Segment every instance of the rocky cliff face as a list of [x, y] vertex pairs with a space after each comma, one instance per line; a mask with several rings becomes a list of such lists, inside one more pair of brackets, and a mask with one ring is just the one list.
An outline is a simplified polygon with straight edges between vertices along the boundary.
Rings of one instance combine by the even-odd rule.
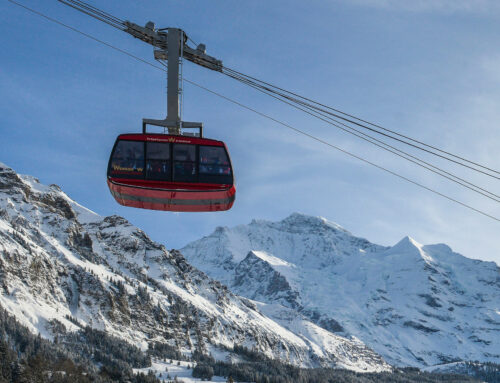
[[383, 247], [354, 236], [341, 227], [322, 218], [293, 214], [280, 222], [255, 221], [232, 228], [220, 227], [211, 235], [189, 244], [181, 250], [191, 264], [224, 283], [235, 293], [270, 304], [282, 306], [299, 313], [326, 330], [345, 336], [353, 336], [360, 339], [389, 361], [398, 365], [427, 366], [462, 360], [474, 360], [496, 362], [500, 359], [500, 271], [495, 263], [469, 259], [454, 252], [444, 244], [423, 246], [407, 236], [393, 247]]
[[[32, 177], [19, 175], [7, 166], [0, 164], [0, 305], [33, 331], [51, 339], [63, 328], [70, 332], [87, 324], [144, 349], [155, 343], [169, 344], [187, 355], [195, 350], [214, 353], [219, 358], [228, 357], [234, 344], [259, 351], [270, 357], [307, 367], [320, 366], [344, 367], [358, 371], [381, 371], [389, 368], [382, 358], [355, 338], [349, 339], [325, 330], [293, 309], [251, 301], [233, 294], [222, 284], [190, 265], [180, 252], [167, 250], [161, 245], [150, 240], [146, 234], [119, 216], [102, 217], [74, 202], [55, 185], [45, 186]], [[296, 287], [280, 274], [273, 274], [263, 291], [256, 292], [252, 298], [272, 296], [293, 308], [301, 303]], [[248, 284], [244, 268], [265, 267], [267, 275], [274, 272], [262, 258], [251, 254], [245, 263], [236, 262], [227, 270], [234, 271], [239, 267], [241, 287]]]

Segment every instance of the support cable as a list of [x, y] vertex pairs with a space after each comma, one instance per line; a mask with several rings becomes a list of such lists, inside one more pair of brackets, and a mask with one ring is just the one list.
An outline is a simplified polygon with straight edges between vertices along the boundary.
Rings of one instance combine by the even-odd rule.
[[[259, 85], [259, 84], [247, 79], [222, 72], [227, 75], [227, 76], [249, 85], [250, 83], [257, 87], [258, 87], [289, 101], [314, 109], [341, 119], [347, 122], [368, 130], [394, 140], [431, 154], [454, 163], [475, 171], [496, 179], [500, 180], [500, 177], [489, 173], [458, 161], [427, 149], [393, 136], [348, 119], [336, 114], [327, 111], [310, 104], [289, 96], [280, 92], [276, 91], [271, 88]], [[494, 170], [490, 170], [494, 172], [499, 173]]]
[[[378, 129], [384, 130], [386, 132], [391, 133], [420, 145], [424, 146], [450, 156], [484, 169], [500, 175], [500, 172], [491, 168], [465, 158], [443, 150], [392, 130], [383, 127], [339, 110], [315, 101], [311, 99], [269, 83], [248, 75], [242, 73], [228, 67], [224, 67], [225, 74], [229, 73], [238, 75], [244, 78], [251, 80], [260, 84], [259, 86], [266, 86], [270, 91], [279, 90], [283, 96], [289, 98], [293, 95], [295, 100], [302, 99], [301, 103], [309, 102], [309, 105], [313, 104], [315, 108], [322, 107], [342, 115], [332, 114], [333, 115], [346, 121], [357, 125], [360, 127], [371, 130], [379, 134], [383, 133], [377, 130]], [[408, 145], [410, 144], [403, 140], [399, 140], [399, 141]], [[420, 150], [424, 150], [416, 145], [412, 145]], [[374, 128], [370, 128], [363, 124], [371, 125]], [[389, 135], [385, 135], [390, 138], [397, 139]], [[438, 154], [428, 151], [430, 154], [438, 155]], [[350, 118], [357, 120], [358, 122], [352, 121]], [[443, 156], [439, 156], [445, 159], [449, 159]], [[472, 169], [477, 171], [477, 169], [472, 168]], [[488, 173], [482, 173], [488, 175]]]
[[99, 20], [115, 28], [122, 30], [122, 31], [126, 29], [126, 27], [123, 21], [96, 8], [81, 1], [75, 0], [58, 0], [58, 1], [79, 11], [90, 16]]
[[[351, 157], [373, 166], [383, 171], [442, 197], [475, 212], [499, 222], [500, 218], [492, 215], [465, 203], [409, 178], [355, 154], [341, 148], [311, 134], [290, 125], [233, 99], [214, 91], [195, 82], [185, 78], [184, 81], [232, 103], [252, 112], [260, 116], [275, 122], [299, 134], [337, 150]], [[157, 69], [166, 72], [164, 68], [153, 64], [122, 49], [118, 48], [95, 37], [43, 14], [13, 0], [8, 1], [50, 21], [69, 29], [106, 46]]]
[[384, 150], [392, 153], [434, 173], [475, 192], [495, 201], [500, 203], [500, 196], [451, 173], [430, 163], [425, 161], [420, 158], [397, 148], [363, 132], [335, 120], [330, 117], [310, 108], [305, 107], [301, 107], [295, 104], [280, 99], [276, 96], [262, 89], [251, 84], [246, 84], [257, 90], [274, 98], [279, 100], [320, 120], [334, 126], [343, 131], [370, 143]]
[[232, 103], [279, 124], [298, 133], [332, 148], [342, 152], [350, 156], [404, 180], [442, 197], [494, 220], [500, 222], [500, 218], [498, 218], [482, 211], [462, 202], [411, 179], [368, 160], [332, 144], [324, 140], [292, 126], [286, 123], [276, 119], [264, 113], [258, 111], [239, 102], [207, 88], [195, 82], [185, 79], [185, 81], [195, 86]]
[[[223, 73], [236, 75], [254, 82], [258, 86], [260, 86], [283, 97], [293, 102], [302, 104], [321, 111], [321, 112], [330, 114], [347, 122], [369, 130], [418, 149], [478, 172], [500, 180], [500, 178], [484, 171], [486, 170], [500, 175], [499, 171], [493, 169], [436, 147], [383, 127], [344, 112], [282, 88], [265, 81], [256, 78], [227, 67], [223, 67]], [[57, 0], [93, 17], [117, 28], [123, 30], [130, 26], [118, 18], [104, 11], [81, 0]], [[468, 163], [484, 169], [483, 171], [459, 161]], [[392, 136], [392, 134], [404, 138], [403, 139]], [[453, 157], [461, 161], [455, 160], [446, 156]], [[439, 154], [433, 151], [434, 150], [444, 154]], [[383, 133], [379, 129], [391, 134]], [[203, 57], [200, 61], [206, 61]], [[370, 127], [364, 124], [370, 125]]]
[[[315, 109], [323, 113], [331, 114], [332, 116], [389, 138], [439, 157], [470, 169], [500, 180], [500, 178], [484, 171], [487, 170], [500, 175], [498, 171], [443, 150], [401, 134], [395, 131], [385, 128], [336, 109], [277, 86], [227, 67], [223, 67], [223, 73], [233, 78], [240, 77], [252, 82], [256, 85], [276, 94], [295, 103]], [[118, 18], [104, 11], [81, 0], [57, 0], [99, 20], [109, 24], [119, 29], [124, 30], [130, 26]], [[462, 161], [484, 169], [480, 170], [472, 166], [465, 164]], [[403, 138], [399, 138], [387, 133], [382, 132], [378, 129], [388, 132]], [[435, 153], [433, 150], [437, 151], [444, 154]], [[200, 61], [206, 61], [202, 57]], [[446, 156], [454, 157], [455, 159]]]
[[86, 33], [59, 21], [44, 14], [26, 6], [14, 0], [6, 0], [24, 9], [48, 20], [59, 25], [71, 30], [77, 33], [95, 41], [110, 48], [128, 56], [134, 59], [160, 70], [164, 69], [152, 63], [126, 51]]

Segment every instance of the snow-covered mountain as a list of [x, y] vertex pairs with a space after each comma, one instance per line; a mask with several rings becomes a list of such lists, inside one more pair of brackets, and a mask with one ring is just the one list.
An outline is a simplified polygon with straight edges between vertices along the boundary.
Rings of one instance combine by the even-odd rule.
[[341, 367], [358, 371], [381, 371], [390, 369], [381, 357], [355, 338], [349, 339], [325, 330], [296, 311], [279, 305], [256, 302], [234, 295], [225, 286], [188, 264], [180, 252], [167, 250], [161, 245], [150, 240], [146, 234], [119, 216], [102, 217], [74, 202], [55, 185], [45, 186], [32, 177], [19, 175], [5, 165], [0, 164], [0, 305], [15, 316], [25, 326], [49, 339], [54, 337], [63, 325], [67, 331], [73, 331], [86, 324], [145, 349], [156, 343], [168, 344], [186, 354], [196, 350], [213, 353], [218, 358], [239, 358], [230, 352], [236, 344], [303, 367], [323, 366]]
[[181, 251], [191, 264], [230, 287], [233, 293], [270, 304], [283, 306], [300, 313], [325, 329], [346, 336], [355, 336], [372, 348], [393, 364], [421, 367], [463, 360], [474, 360], [496, 362], [500, 361], [500, 268], [494, 263], [470, 259], [453, 252], [448, 246], [442, 244], [423, 246], [407, 236], [393, 247], [380, 246], [354, 236], [338, 225], [324, 219], [295, 213], [280, 222], [257, 221], [231, 228], [219, 227], [209, 236], [188, 244]]

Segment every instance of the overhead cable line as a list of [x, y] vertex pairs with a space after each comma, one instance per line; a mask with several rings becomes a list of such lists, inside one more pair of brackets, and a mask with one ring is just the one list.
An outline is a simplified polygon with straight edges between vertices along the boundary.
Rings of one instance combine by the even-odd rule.
[[500, 222], [500, 218], [496, 217], [462, 202], [411, 179], [386, 168], [332, 144], [324, 140], [292, 126], [286, 123], [272, 117], [253, 108], [247, 106], [237, 101], [212, 90], [192, 81], [185, 79], [185, 81], [195, 86], [221, 98], [261, 116], [265, 118], [273, 121], [294, 131], [299, 134], [303, 135], [314, 140], [344, 153], [350, 156], [404, 180], [442, 197], [494, 220]]
[[[401, 134], [393, 130], [387, 129], [339, 110], [315, 101], [267, 82], [245, 74], [233, 69], [223, 66], [221, 72], [227, 75], [230, 74], [235, 75], [253, 82], [257, 86], [261, 86], [267, 90], [296, 103], [316, 109], [358, 126], [415, 148], [483, 174], [500, 180], [500, 177], [491, 174], [483, 170], [487, 170], [500, 175], [498, 171], [430, 145]], [[81, 0], [57, 0], [60, 2], [70, 6], [79, 11], [111, 25], [121, 30], [126, 31], [139, 38], [156, 46], [163, 43], [150, 38], [151, 34], [147, 31], [148, 25], [145, 29], [127, 21], [124, 21]], [[206, 66], [212, 68], [213, 64], [210, 60], [198, 57], [197, 62], [205, 62]], [[387, 133], [382, 132], [378, 129], [388, 132], [403, 138], [399, 138]], [[485, 169], [481, 170], [460, 161]], [[442, 155], [433, 151], [433, 150], [443, 153]], [[372, 127], [363, 124], [364, 122]], [[448, 156], [453, 157], [457, 159], [449, 158]], [[186, 36], [190, 41], [194, 41]]]
[[[429, 153], [487, 175], [492, 176], [491, 174], [485, 172], [466, 165], [458, 161], [449, 158], [443, 155], [450, 156], [493, 173], [500, 174], [500, 172], [496, 170], [447, 151], [438, 148], [397, 132], [367, 121], [352, 115], [313, 100], [264, 81], [232, 69], [225, 66], [223, 73], [227, 75], [231, 74], [238, 76], [254, 83], [258, 86], [264, 88], [285, 98], [302, 104], [306, 104], [316, 109], [320, 109], [327, 113], [363, 128], [385, 136]], [[414, 144], [390, 135], [392, 134], [399, 136], [414, 143]], [[377, 129], [380, 129], [391, 134], [385, 134]], [[434, 150], [444, 154], [440, 155], [432, 151]], [[427, 150], [418, 145], [424, 146], [432, 150]], [[500, 178], [494, 176], [494, 178], [500, 179]], [[337, 113], [329, 112], [330, 110]]]
[[[381, 170], [415, 185], [475, 212], [499, 222], [499, 218], [458, 200], [434, 189], [411, 179], [396, 172], [375, 163], [360, 156], [343, 149], [311, 134], [306, 132], [246, 105], [212, 90], [202, 85], [187, 79], [183, 79], [188, 83], [241, 107], [265, 118], [275, 122], [297, 133], [307, 137], [359, 160], [375, 167]], [[95, 37], [43, 14], [35, 10], [13, 0], [8, 1], [48, 20], [65, 27], [82, 35], [122, 53], [139, 61], [147, 64], [161, 71], [166, 72], [164, 68], [151, 63], [122, 49], [118, 48]]]
[[251, 84], [248, 85], [259, 91], [283, 102], [316, 118], [320, 120], [336, 127], [347, 133], [355, 136], [384, 150], [392, 153], [434, 173], [477, 193], [482, 195], [496, 202], [500, 202], [500, 196], [449, 172], [430, 163], [425, 161], [420, 158], [397, 148], [350, 126], [337, 121], [326, 115], [311, 108], [298, 106], [298, 105], [280, 99], [275, 95]]
[[[491, 174], [485, 171], [486, 170], [500, 175], [500, 172], [480, 164], [451, 153], [401, 134], [393, 130], [387, 129], [357, 117], [282, 88], [265, 81], [256, 78], [242, 73], [236, 70], [223, 66], [221, 72], [233, 78], [243, 78], [266, 90], [295, 103], [315, 109], [341, 119], [348, 123], [350, 123], [397, 141], [472, 170], [500, 180], [500, 177]], [[147, 31], [148, 25], [145, 29], [127, 21], [122, 20], [104, 11], [81, 0], [57, 0], [60, 2], [70, 6], [79, 11], [124, 31], [130, 30], [131, 34], [143, 40], [156, 46], [163, 43], [150, 38], [151, 34]], [[198, 57], [197, 62], [205, 62], [207, 67], [212, 67], [213, 62], [202, 57]], [[474, 166], [484, 169], [483, 171], [474, 167]], [[195, 42], [186, 36], [188, 40]], [[139, 34], [134, 34], [135, 30]], [[449, 158], [448, 156], [456, 158]]]
[[[381, 135], [386, 137], [436, 156], [485, 175], [500, 180], [499, 176], [487, 172], [466, 164], [454, 159], [438, 153], [436, 153], [428, 149], [424, 148], [412, 143], [391, 135], [366, 126], [337, 114], [333, 113], [309, 103], [300, 100], [273, 89], [266, 86], [263, 86], [251, 80], [249, 80], [244, 77], [235, 76], [226, 71], [224, 67], [223, 73], [230, 77], [247, 84], [247, 85], [252, 84], [256, 87], [263, 89], [278, 96], [281, 101], [285, 99], [297, 104], [306, 106], [338, 118], [355, 125]], [[478, 165], [493, 172], [500, 174], [500, 173], [492, 169]], [[454, 156], [460, 158], [460, 157]]]
[[57, 0], [60, 2], [84, 13], [105, 23], [113, 27], [121, 30], [125, 30], [126, 28], [124, 21], [82, 1], [76, 0]]
[[71, 26], [44, 14], [26, 6], [14, 0], [6, 0], [18, 6], [23, 8], [28, 11], [33, 13], [50, 21], [66, 28], [106, 46], [119, 52], [153, 67], [162, 70], [164, 69], [146, 60], [141, 58], [113, 45], [106, 42], [94, 36], [79, 30]]

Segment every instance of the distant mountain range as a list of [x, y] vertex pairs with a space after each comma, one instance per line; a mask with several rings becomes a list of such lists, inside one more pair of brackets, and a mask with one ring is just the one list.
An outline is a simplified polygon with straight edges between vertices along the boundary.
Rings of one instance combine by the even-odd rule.
[[180, 251], [168, 251], [161, 245], [154, 242], [143, 232], [119, 216], [101, 217], [72, 200], [55, 185], [45, 186], [30, 176], [20, 176], [7, 166], [0, 163], [0, 305], [34, 333], [53, 340], [62, 331], [77, 331], [85, 325], [100, 330], [146, 350], [157, 345], [167, 345], [182, 353], [210, 353], [220, 359], [238, 361], [240, 357], [232, 351], [235, 345], [302, 367], [335, 367], [368, 372], [387, 371], [391, 368], [380, 356], [357, 339], [346, 338], [328, 331], [307, 319], [304, 315], [282, 306], [268, 305], [237, 296], [220, 283], [188, 264]]
[[392, 247], [384, 247], [354, 236], [340, 226], [325, 219], [295, 213], [280, 222], [256, 221], [231, 228], [219, 227], [210, 235], [187, 245], [181, 250], [188, 262], [229, 287], [236, 294], [268, 304], [261, 309], [273, 318], [284, 317], [276, 307], [285, 307], [304, 316], [324, 329], [342, 336], [359, 339], [380, 354], [391, 364], [421, 367], [467, 360], [500, 362], [500, 268], [494, 263], [466, 258], [442, 244], [423, 246], [408, 236]]
[[[120, 216], [102, 217], [73, 201], [56, 185], [45, 186], [33, 177], [20, 175], [0, 162], [0, 309], [15, 317], [20, 325], [58, 345], [71, 342], [72, 355], [83, 349], [87, 350], [81, 361], [92, 360], [99, 334], [106, 334], [106, 348], [116, 350], [112, 360], [122, 360], [123, 340], [132, 347], [133, 361], [123, 359], [131, 367], [146, 367], [149, 356], [140, 356], [141, 350], [151, 356], [175, 355], [186, 358], [208, 354], [230, 366], [242, 362], [273, 359], [299, 367], [341, 368], [357, 372], [387, 373], [394, 370], [390, 365], [423, 367], [445, 371], [448, 365], [461, 371], [480, 370], [482, 365], [458, 363], [462, 361], [498, 362], [500, 358], [500, 274], [497, 264], [469, 259], [453, 252], [445, 245], [422, 246], [410, 238], [405, 238], [393, 247], [380, 246], [352, 235], [341, 227], [322, 218], [294, 214], [280, 222], [255, 221], [232, 228], [218, 228], [209, 236], [191, 243], [180, 250], [168, 250]], [[487, 373], [498, 374], [498, 365], [492, 365]], [[383, 381], [382, 375], [373, 375], [370, 381]], [[75, 345], [76, 339], [83, 343], [93, 341], [92, 345]], [[418, 374], [401, 381], [416, 381]], [[95, 361], [94, 374], [101, 364]], [[288, 371], [284, 363], [278, 370]]]

